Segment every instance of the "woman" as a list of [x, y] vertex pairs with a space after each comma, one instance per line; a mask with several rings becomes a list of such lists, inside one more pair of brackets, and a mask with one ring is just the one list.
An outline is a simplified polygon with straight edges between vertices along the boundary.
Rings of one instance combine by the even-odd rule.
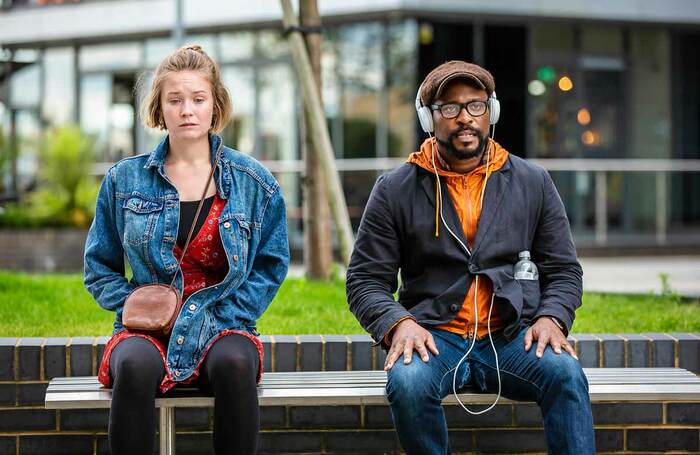
[[[214, 444], [215, 453], [256, 453], [259, 427], [257, 388], [262, 372], [262, 347], [254, 324], [271, 302], [287, 272], [289, 257], [284, 204], [277, 181], [256, 160], [224, 146], [216, 133], [226, 125], [231, 115], [231, 102], [215, 62], [197, 45], [183, 47], [165, 58], [156, 70], [150, 96], [145, 100], [142, 118], [147, 127], [165, 129], [168, 134], [150, 155], [133, 156], [117, 163], [106, 174], [98, 196], [95, 219], [89, 231], [85, 249], [85, 286], [102, 307], [116, 312], [113, 337], [108, 341], [99, 371], [99, 381], [113, 389], [109, 426], [109, 441], [112, 454], [152, 454], [155, 435], [155, 396], [181, 384], [193, 384], [215, 395]], [[168, 338], [159, 338], [128, 332], [120, 322], [125, 298], [138, 285], [169, 282], [178, 273], [175, 283], [186, 301]], [[194, 220], [195, 212], [214, 165], [215, 169], [199, 218]], [[178, 263], [192, 223], [196, 228], [179, 269]], [[125, 278], [125, 256], [134, 272], [132, 280]]]

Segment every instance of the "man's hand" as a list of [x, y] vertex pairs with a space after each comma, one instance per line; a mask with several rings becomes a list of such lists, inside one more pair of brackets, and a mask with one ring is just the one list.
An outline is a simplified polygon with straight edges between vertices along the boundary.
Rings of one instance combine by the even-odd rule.
[[578, 360], [578, 358], [573, 348], [568, 342], [562, 331], [559, 328], [549, 317], [540, 317], [527, 331], [524, 338], [524, 346], [526, 351], [530, 351], [533, 341], [537, 341], [536, 357], [541, 358], [547, 345], [550, 344], [556, 354], [561, 354], [562, 348], [572, 356]]
[[413, 351], [417, 351], [423, 362], [427, 362], [429, 358], [427, 350], [429, 349], [434, 355], [439, 355], [438, 351], [431, 333], [411, 319], [405, 319], [398, 324], [394, 329], [391, 339], [391, 345], [384, 366], [384, 370], [387, 371], [392, 368], [394, 364], [402, 353], [404, 358], [404, 364], [408, 364], [411, 362]]

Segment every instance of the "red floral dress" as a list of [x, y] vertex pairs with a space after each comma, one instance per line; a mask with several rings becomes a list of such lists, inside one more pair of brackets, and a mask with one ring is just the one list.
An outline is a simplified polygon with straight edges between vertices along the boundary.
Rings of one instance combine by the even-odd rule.
[[[199, 290], [222, 282], [228, 270], [228, 263], [219, 233], [218, 224], [219, 217], [226, 203], [225, 199], [220, 199], [217, 193], [203, 225], [191, 241], [181, 265], [184, 279], [183, 299], [186, 303], [187, 298]], [[263, 356], [263, 347], [259, 339], [246, 331], [238, 330], [224, 330], [208, 345], [192, 376], [182, 381], [175, 381], [173, 376], [167, 367], [166, 356], [168, 338], [156, 338], [151, 336], [124, 330], [113, 336], [106, 345], [98, 373], [98, 380], [106, 387], [111, 387], [111, 377], [109, 371], [109, 362], [112, 351], [118, 343], [129, 337], [138, 336], [151, 341], [160, 353], [166, 374], [159, 388], [162, 394], [176, 386], [190, 384], [199, 377], [201, 365], [212, 345], [222, 337], [234, 334], [244, 336], [252, 341], [257, 349], [259, 357], [259, 368], [256, 381], [260, 382], [262, 376]], [[179, 258], [182, 253], [180, 248], [176, 245], [173, 250], [175, 257]]]

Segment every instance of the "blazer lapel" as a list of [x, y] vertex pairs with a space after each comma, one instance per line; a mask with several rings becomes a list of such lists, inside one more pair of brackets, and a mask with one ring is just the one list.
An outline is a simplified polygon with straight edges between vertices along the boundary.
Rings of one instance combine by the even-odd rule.
[[[442, 177], [440, 181], [441, 187], [442, 199], [442, 214], [451, 231], [455, 234], [464, 245], [468, 244], [461, 224], [458, 217], [446, 183]], [[436, 198], [436, 190], [435, 175], [424, 171], [421, 178], [421, 185], [433, 209], [435, 209]], [[440, 216], [439, 221], [439, 235], [446, 235], [452, 237], [445, 227]], [[460, 251], [466, 252], [459, 246]]]
[[430, 203], [433, 208], [435, 207], [435, 202], [436, 188], [435, 184], [434, 175], [430, 174], [426, 171], [419, 169], [420, 177], [419, 176], [421, 186], [425, 193]]
[[489, 230], [499, 210], [506, 190], [510, 183], [511, 175], [509, 171], [510, 167], [510, 159], [508, 159], [501, 168], [490, 176], [485, 191], [481, 214], [478, 223], [476, 236], [472, 253], [474, 254], [479, 248], [482, 242], [486, 237]]

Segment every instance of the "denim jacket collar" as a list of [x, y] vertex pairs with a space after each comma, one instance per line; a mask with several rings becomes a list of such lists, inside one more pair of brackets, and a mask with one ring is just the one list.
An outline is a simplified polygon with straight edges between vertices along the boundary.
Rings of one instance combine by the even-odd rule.
[[[169, 135], [166, 135], [150, 154], [143, 168], [155, 168], [164, 178], [165, 176], [163, 169], [165, 160], [169, 147]], [[229, 199], [227, 197], [229, 186], [228, 178], [222, 178], [223, 170], [222, 163], [225, 159], [222, 154], [218, 163], [214, 179], [217, 186], [217, 191], [221, 199]], [[222, 146], [222, 140], [220, 136], [216, 134], [209, 134], [210, 154], [210, 161], [214, 162], [218, 153]]]

